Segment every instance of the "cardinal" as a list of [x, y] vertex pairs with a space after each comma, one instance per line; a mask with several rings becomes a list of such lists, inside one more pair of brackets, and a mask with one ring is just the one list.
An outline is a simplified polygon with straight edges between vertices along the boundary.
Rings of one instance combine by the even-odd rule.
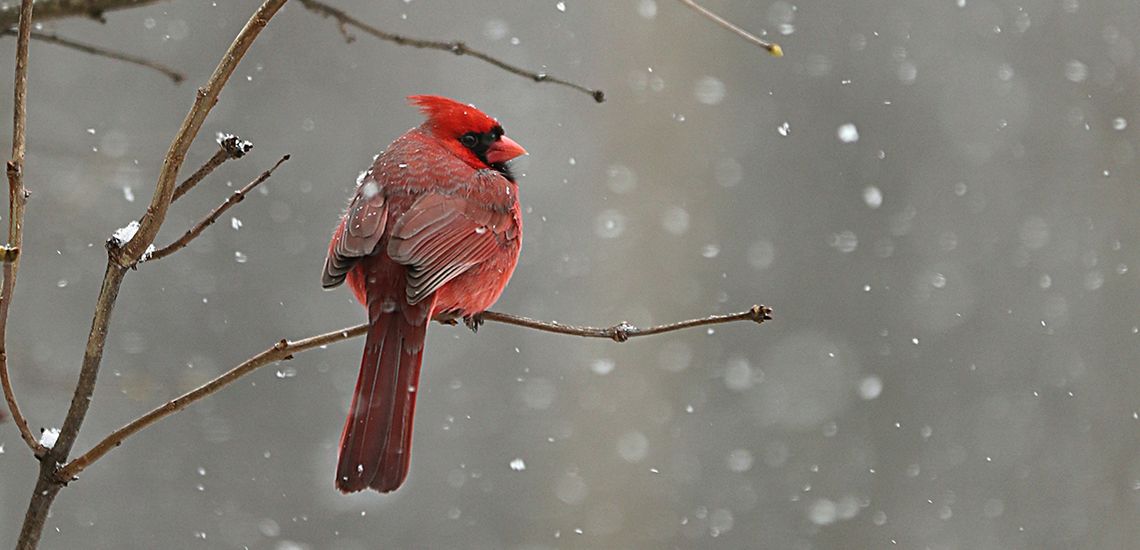
[[366, 310], [369, 327], [358, 378], [340, 443], [335, 487], [346, 494], [370, 488], [385, 493], [399, 488], [409, 471], [413, 416], [428, 323], [433, 319], [455, 324], [461, 319], [473, 329], [478, 327], [478, 316], [500, 297], [517, 263], [523, 230], [516, 182], [507, 162], [527, 152], [505, 134], [499, 122], [472, 106], [439, 96], [419, 95], [407, 98], [427, 119], [395, 140], [358, 179], [358, 187], [330, 242], [322, 276], [324, 288], [336, 287], [345, 281]]

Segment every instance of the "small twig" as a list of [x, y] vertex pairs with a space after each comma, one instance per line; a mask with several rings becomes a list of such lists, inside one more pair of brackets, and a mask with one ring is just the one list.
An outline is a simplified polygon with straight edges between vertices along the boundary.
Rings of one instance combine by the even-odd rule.
[[678, 0], [683, 4], [689, 7], [701, 15], [711, 20], [726, 29], [731, 31], [747, 41], [756, 45], [764, 49], [775, 57], [782, 57], [783, 53], [781, 47], [777, 44], [766, 41], [756, 36], [728, 21], [711, 11], [698, 4], [693, 0]]
[[232, 134], [220, 134], [218, 138], [219, 150], [197, 170], [177, 187], [172, 195], [171, 202], [176, 201], [189, 191], [203, 179], [223, 163], [231, 159], [240, 159], [253, 148], [253, 144]]
[[[263, 366], [292, 358], [297, 353], [364, 335], [369, 327], [368, 323], [295, 341], [281, 340], [269, 348], [201, 386], [154, 409], [108, 435], [87, 452], [71, 461], [57, 472], [58, 483], [68, 483], [93, 463], [121, 444], [128, 437], [195, 402], [215, 393], [227, 385]], [[729, 315], [716, 315], [669, 324], [640, 329], [623, 322], [610, 328], [579, 327], [550, 323], [504, 313], [486, 311], [480, 317], [481, 321], [492, 321], [563, 334], [611, 339], [620, 343], [631, 337], [664, 333], [693, 327], [748, 320], [760, 323], [771, 319], [772, 309], [757, 304], [747, 311]]]
[[224, 201], [193, 227], [185, 232], [181, 237], [165, 247], [157, 250], [148, 255], [144, 255], [144, 260], [151, 261], [161, 259], [174, 253], [188, 245], [190, 241], [197, 237], [207, 228], [214, 223], [229, 209], [243, 200], [247, 194], [270, 177], [281, 164], [290, 159], [290, 155], [285, 155], [271, 167], [245, 186], [232, 194]]
[[347, 34], [346, 26], [354, 27], [377, 38], [404, 46], [437, 50], [474, 57], [516, 75], [538, 82], [547, 82], [568, 87], [590, 95], [598, 104], [606, 100], [603, 90], [596, 90], [544, 73], [537, 73], [507, 63], [480, 51], [471, 48], [461, 41], [443, 41], [413, 38], [381, 30], [357, 19], [339, 9], [317, 0], [300, 0], [303, 5], [311, 11], [336, 20], [341, 32], [351, 42], [351, 35]]
[[134, 237], [122, 247], [112, 251], [112, 257], [118, 265], [126, 267], [138, 261], [153, 242], [164, 220], [172, 199], [175, 188], [175, 180], [190, 146], [216, 102], [221, 91], [241, 60], [261, 31], [287, 0], [265, 0], [231, 44], [205, 86], [198, 89], [194, 104], [187, 114], [166, 155], [151, 202], [139, 223], [139, 228]]
[[[121, 9], [139, 7], [158, 2], [160, 0], [36, 0], [36, 16], [38, 21], [60, 18], [79, 16], [94, 18], [101, 21], [104, 12]], [[9, 9], [0, 10], [0, 28], [7, 28], [16, 24], [18, 17], [15, 10]], [[10, 6], [5, 1], [4, 6]]]
[[19, 263], [19, 253], [22, 246], [24, 213], [27, 195], [23, 183], [23, 167], [26, 149], [27, 71], [33, 0], [23, 0], [21, 5], [15, 67], [13, 134], [11, 159], [7, 162], [7, 175], [9, 186], [9, 212], [8, 243], [3, 248], [3, 280], [0, 289], [0, 381], [8, 408], [22, 438], [36, 456], [42, 456], [44, 449], [31, 430], [19, 406], [12, 386], [8, 368], [6, 332], [11, 301], [15, 286]]
[[[30, 35], [33, 39], [58, 45], [93, 55], [133, 64], [158, 71], [168, 77], [176, 84], [180, 83], [186, 78], [183, 74], [162, 64], [140, 57], [65, 38], [53, 33], [34, 32]], [[5, 29], [2, 34], [12, 36], [17, 33], [11, 29]]]

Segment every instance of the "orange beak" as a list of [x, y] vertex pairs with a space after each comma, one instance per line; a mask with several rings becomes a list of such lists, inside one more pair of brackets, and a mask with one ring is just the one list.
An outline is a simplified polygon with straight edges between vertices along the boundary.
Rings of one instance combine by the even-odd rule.
[[486, 153], [487, 162], [491, 164], [497, 164], [504, 163], [522, 155], [527, 154], [526, 150], [520, 145], [506, 136], [501, 136], [500, 139], [491, 144]]

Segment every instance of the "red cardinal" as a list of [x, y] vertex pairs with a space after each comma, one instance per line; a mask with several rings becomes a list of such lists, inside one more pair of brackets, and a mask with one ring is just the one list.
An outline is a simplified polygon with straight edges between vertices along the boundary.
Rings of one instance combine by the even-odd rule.
[[330, 243], [321, 283], [328, 289], [345, 281], [367, 310], [369, 327], [358, 379], [342, 436], [335, 486], [345, 494], [371, 488], [384, 493], [397, 489], [408, 475], [414, 406], [427, 326], [431, 319], [455, 321], [462, 317], [473, 329], [477, 326], [473, 316], [486, 310], [500, 297], [516, 265], [522, 237], [517, 185], [506, 163], [526, 151], [503, 133], [502, 125], [473, 106], [442, 97], [422, 95], [408, 98], [428, 119], [394, 141], [359, 179], [359, 186]]

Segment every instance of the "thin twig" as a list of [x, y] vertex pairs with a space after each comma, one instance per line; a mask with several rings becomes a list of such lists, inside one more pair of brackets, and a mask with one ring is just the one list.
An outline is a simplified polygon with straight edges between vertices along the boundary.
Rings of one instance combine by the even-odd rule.
[[678, 0], [683, 4], [689, 7], [701, 15], [711, 20], [726, 29], [731, 31], [747, 41], [756, 45], [764, 49], [774, 57], [782, 57], [783, 53], [782, 48], [777, 44], [766, 41], [754, 35], [730, 22], [713, 12], [696, 3], [694, 0]]
[[224, 201], [193, 227], [185, 232], [182, 236], [170, 244], [149, 254], [144, 256], [144, 260], [151, 261], [161, 259], [174, 253], [188, 245], [190, 241], [197, 237], [207, 228], [214, 223], [229, 209], [243, 200], [247, 194], [270, 177], [279, 166], [290, 158], [290, 155], [285, 155], [271, 167], [245, 186], [232, 194]]
[[[121, 445], [126, 438], [197, 401], [215, 393], [227, 385], [265, 365], [292, 359], [295, 354], [366, 334], [370, 325], [363, 324], [294, 341], [280, 340], [271, 347], [197, 388], [165, 403], [109, 434], [87, 452], [71, 461], [57, 472], [58, 482], [65, 483], [71, 481], [89, 466], [115, 448]], [[623, 322], [608, 328], [580, 327], [540, 321], [510, 314], [488, 311], [481, 315], [481, 321], [491, 321], [562, 334], [610, 339], [621, 343], [631, 337], [658, 334], [700, 326], [748, 320], [760, 323], [771, 319], [772, 309], [757, 305], [744, 312], [728, 315], [718, 315], [641, 329]]]
[[[93, 55], [133, 64], [158, 71], [168, 77], [176, 84], [180, 83], [186, 78], [183, 74], [165, 65], [138, 56], [116, 51], [66, 38], [53, 33], [34, 32], [30, 35], [33, 39], [58, 45]], [[16, 36], [16, 31], [7, 28], [2, 34], [9, 36]]]
[[197, 170], [177, 187], [172, 195], [171, 202], [176, 201], [189, 191], [198, 183], [227, 160], [241, 158], [252, 149], [253, 144], [232, 134], [221, 134], [218, 138], [219, 150]]
[[227, 50], [206, 85], [198, 90], [195, 101], [172, 142], [165, 157], [153, 197], [134, 237], [122, 247], [112, 252], [112, 256], [119, 266], [130, 266], [139, 260], [155, 238], [164, 220], [175, 190], [175, 181], [190, 146], [217, 100], [219, 93], [248, 49], [261, 31], [286, 0], [266, 0], [252, 16]]
[[[36, 16], [38, 21], [77, 16], [90, 17], [102, 21], [104, 12], [121, 9], [139, 7], [158, 2], [160, 0], [37, 0], [36, 5]], [[1, 4], [5, 9], [0, 9], [0, 27], [5, 28], [10, 27], [16, 24], [18, 16], [7, 2]]]
[[23, 169], [26, 147], [26, 126], [27, 68], [33, 6], [32, 0], [22, 0], [15, 67], [13, 134], [11, 159], [7, 162], [7, 175], [9, 186], [9, 213], [8, 242], [0, 259], [3, 263], [3, 281], [0, 287], [0, 382], [9, 410], [22, 438], [36, 456], [41, 456], [44, 450], [31, 430], [19, 406], [10, 380], [7, 356], [6, 330], [10, 307], [16, 281], [23, 235], [23, 219], [27, 195], [23, 183]]
[[552, 76], [546, 73], [537, 73], [509, 64], [483, 52], [471, 48], [461, 41], [443, 41], [413, 38], [381, 30], [355, 18], [344, 11], [317, 0], [299, 0], [306, 8], [321, 15], [335, 19], [347, 41], [353, 41], [345, 30], [346, 26], [354, 27], [377, 38], [404, 46], [437, 50], [474, 57], [516, 75], [538, 82], [547, 82], [568, 87], [590, 95], [597, 103], [605, 101], [604, 91], [591, 89], [573, 82]]

